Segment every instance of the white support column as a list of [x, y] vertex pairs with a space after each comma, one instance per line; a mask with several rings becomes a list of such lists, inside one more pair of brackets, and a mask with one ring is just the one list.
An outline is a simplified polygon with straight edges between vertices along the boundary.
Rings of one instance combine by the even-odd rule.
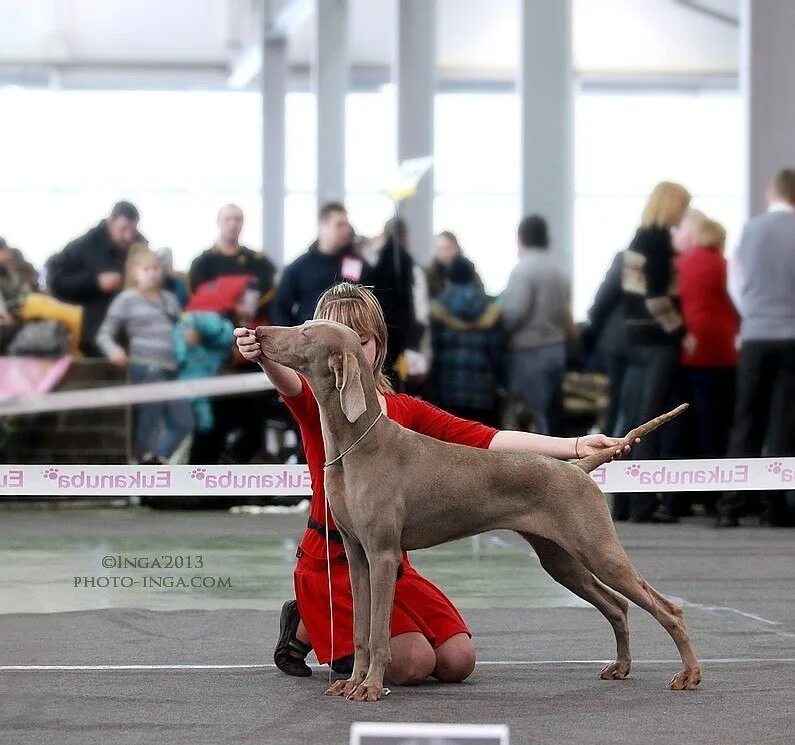
[[[398, 160], [433, 155], [434, 149], [434, 97], [436, 85], [436, 0], [398, 0], [398, 22], [397, 47], [394, 76], [397, 85], [398, 145]], [[434, 191], [433, 173], [432, 169], [420, 181], [416, 195], [400, 205], [400, 214], [406, 220], [410, 236], [410, 246], [415, 260], [424, 265], [429, 264], [432, 254]]]
[[573, 116], [573, 78], [571, 0], [520, 0], [520, 54], [518, 81], [521, 123], [521, 168], [520, 203], [523, 214], [535, 213], [547, 218], [550, 230], [551, 250], [569, 274], [573, 272], [573, 205], [574, 201]]
[[286, 40], [273, 38], [263, 42], [262, 97], [262, 211], [263, 228], [262, 249], [279, 268], [284, 264], [284, 219], [285, 183], [285, 103], [287, 76], [287, 65]]
[[317, 107], [317, 198], [319, 206], [330, 200], [343, 201], [345, 196], [345, 101], [349, 83], [348, 39], [348, 0], [318, 0], [314, 18], [315, 28], [315, 43], [312, 70], [313, 89], [316, 95]]
[[741, 0], [740, 29], [740, 86], [745, 112], [745, 175], [743, 207], [748, 217], [763, 210], [765, 205], [765, 192], [777, 171], [783, 167], [795, 167], [795, 145], [793, 141], [793, 128], [795, 121], [795, 63], [793, 59], [793, 33], [795, 29], [795, 3], [790, 0]]

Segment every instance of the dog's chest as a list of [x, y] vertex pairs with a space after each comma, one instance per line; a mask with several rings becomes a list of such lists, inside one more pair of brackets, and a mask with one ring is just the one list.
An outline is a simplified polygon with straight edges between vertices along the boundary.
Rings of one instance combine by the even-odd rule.
[[334, 469], [327, 469], [324, 476], [324, 489], [336, 524], [345, 528], [350, 528], [350, 519], [346, 497], [344, 478], [342, 470]]

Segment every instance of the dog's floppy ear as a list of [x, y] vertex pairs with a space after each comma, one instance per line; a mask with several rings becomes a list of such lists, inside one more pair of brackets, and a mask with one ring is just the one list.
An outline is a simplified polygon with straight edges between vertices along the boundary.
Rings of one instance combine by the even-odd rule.
[[334, 371], [336, 388], [340, 391], [340, 400], [342, 411], [351, 423], [355, 422], [366, 410], [365, 398], [358, 361], [354, 353], [350, 351], [333, 353], [329, 359], [329, 366]]

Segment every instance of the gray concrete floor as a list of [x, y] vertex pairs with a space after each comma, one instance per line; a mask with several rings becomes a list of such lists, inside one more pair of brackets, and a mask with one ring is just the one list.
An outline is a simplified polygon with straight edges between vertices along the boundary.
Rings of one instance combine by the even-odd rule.
[[[705, 521], [692, 520], [676, 526], [618, 526], [622, 541], [637, 567], [657, 589], [684, 602], [687, 622], [704, 667], [704, 681], [697, 692], [670, 692], [664, 687], [678, 668], [674, 645], [651, 617], [634, 607], [630, 617], [634, 662], [629, 680], [608, 682], [596, 678], [602, 661], [612, 659], [615, 642], [605, 619], [547, 578], [523, 541], [507, 534], [492, 534], [412, 555], [416, 567], [444, 588], [462, 610], [474, 631], [480, 664], [466, 684], [397, 688], [381, 703], [366, 705], [323, 697], [327, 672], [317, 667], [311, 679], [291, 679], [272, 668], [271, 651], [277, 634], [278, 608], [291, 591], [290, 569], [304, 516], [150, 512], [144, 509], [4, 510], [0, 520], [0, 743], [346, 743], [350, 724], [356, 720], [508, 723], [514, 743], [619, 743], [687, 741], [698, 743], [792, 743], [795, 675], [795, 532], [750, 528], [716, 533]], [[74, 576], [229, 576], [232, 587], [200, 589], [74, 587]], [[120, 571], [101, 567], [104, 555], [141, 557], [204, 556], [202, 569]], [[84, 666], [88, 669], [20, 669], [20, 666]]]

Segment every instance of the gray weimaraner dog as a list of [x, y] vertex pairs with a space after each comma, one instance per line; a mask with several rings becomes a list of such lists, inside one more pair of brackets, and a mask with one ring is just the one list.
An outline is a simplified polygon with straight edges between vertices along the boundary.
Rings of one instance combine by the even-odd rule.
[[[350, 679], [335, 682], [328, 692], [355, 700], [375, 701], [382, 697], [384, 672], [390, 658], [390, 622], [400, 551], [418, 549], [497, 529], [515, 530], [533, 546], [545, 570], [561, 584], [599, 609], [612, 625], [617, 643], [617, 659], [601, 671], [602, 679], [624, 679], [631, 665], [627, 619], [628, 599], [653, 615], [673, 638], [685, 667], [669, 683], [671, 690], [696, 689], [702, 673], [685, 626], [681, 609], [652, 588], [633, 566], [619, 542], [603, 494], [587, 473], [614, 457], [613, 447], [572, 464], [536, 454], [486, 450], [443, 442], [404, 428], [382, 415], [372, 372], [362, 352], [359, 336], [349, 328], [333, 321], [315, 320], [296, 327], [258, 327], [255, 332], [264, 357], [300, 372], [309, 382], [319, 406], [326, 459], [325, 491], [348, 557], [354, 603], [354, 664]], [[623, 442], [631, 443], [684, 410], [685, 405], [630, 432]]]

